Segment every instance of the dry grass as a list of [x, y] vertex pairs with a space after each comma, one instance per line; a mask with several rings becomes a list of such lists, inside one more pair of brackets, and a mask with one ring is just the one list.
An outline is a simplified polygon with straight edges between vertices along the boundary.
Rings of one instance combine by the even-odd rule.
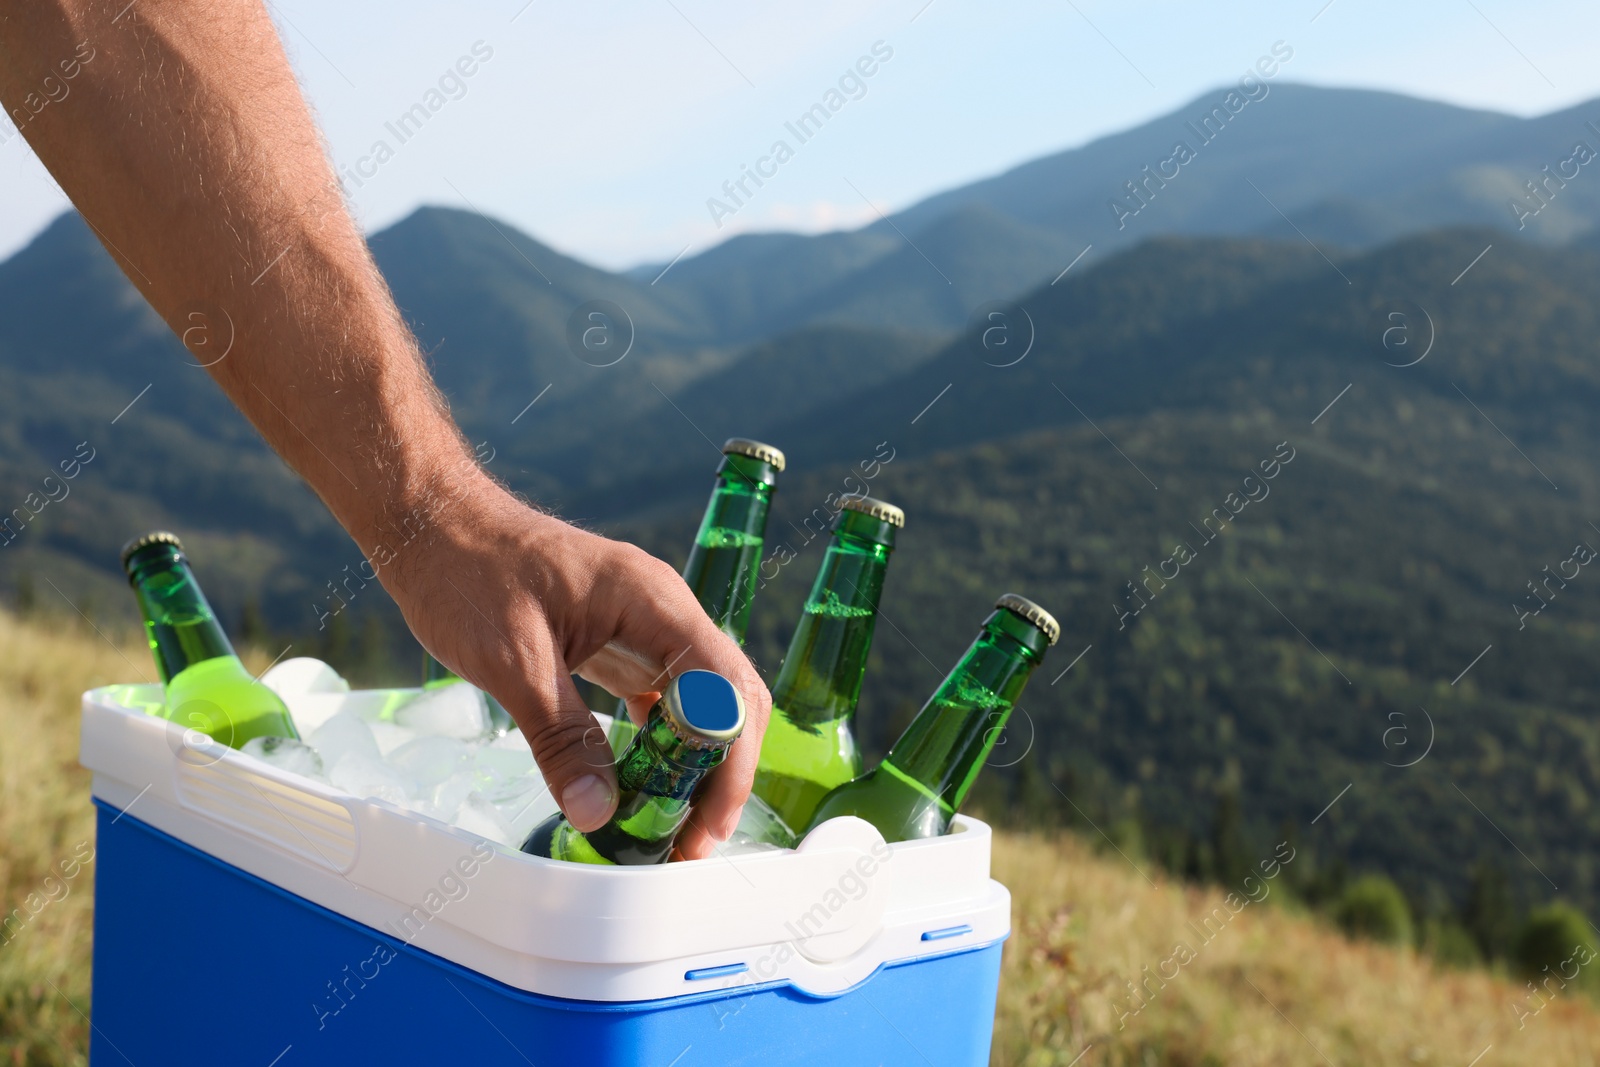
[[[1222, 903], [1221, 893], [1186, 888], [1147, 869], [1148, 881], [1117, 856], [1102, 857], [1074, 836], [1041, 837], [1000, 835], [996, 840], [995, 875], [1012, 888], [1014, 934], [1007, 947], [993, 1062], [1011, 1067], [1038, 1067], [1077, 1064], [1311, 1067], [1418, 1064], [1465, 1067], [1489, 1045], [1480, 1067], [1511, 1063], [1594, 1065], [1600, 1048], [1600, 1014], [1587, 999], [1558, 999], [1520, 1029], [1511, 1005], [1523, 1003], [1524, 990], [1486, 973], [1441, 970], [1410, 952], [1348, 942], [1321, 924], [1269, 902], [1248, 906], [1206, 944], [1191, 926]], [[24, 622], [0, 610], [0, 834], [0, 919], [20, 908], [26, 925], [0, 931], [0, 1064], [83, 1065], [86, 1059], [93, 864], [63, 882], [61, 866], [94, 837], [88, 775], [76, 765], [80, 692], [107, 682], [152, 679], [148, 654], [134, 633], [101, 636], [77, 620]], [[1180, 941], [1197, 954], [1166, 983], [1119, 1029], [1119, 1013], [1133, 1006], [1127, 983], [1154, 974]]]
[[26, 922], [0, 928], [0, 1064], [85, 1064], [88, 1026], [81, 1012], [88, 1012], [93, 866], [91, 862], [67, 880], [71, 860], [93, 848], [94, 834], [88, 775], [77, 763], [79, 697], [84, 689], [114, 681], [154, 679], [149, 654], [131, 634], [118, 634], [114, 646], [76, 618], [23, 623], [8, 612], [0, 612], [0, 829], [0, 857], [0, 920], [19, 914]]
[[80, 696], [85, 689], [114, 682], [155, 681], [154, 667], [140, 634], [127, 630], [98, 632], [74, 614], [25, 621], [0, 610], [0, 781], [0, 1014], [0, 1064], [61, 1066], [86, 1064], [89, 1003], [94, 864], [88, 862], [73, 874], [72, 860], [91, 856], [95, 838], [89, 776], [77, 763]]
[[[1557, 999], [1521, 1025], [1512, 1006], [1526, 1004], [1526, 988], [1484, 972], [1443, 969], [1410, 951], [1349, 941], [1315, 920], [1276, 905], [1270, 897], [1199, 933], [1192, 927], [1222, 904], [1223, 893], [1176, 884], [1149, 868], [1148, 881], [1118, 856], [1101, 857], [1076, 837], [1003, 837], [996, 841], [995, 876], [1014, 892], [1014, 937], [1007, 947], [993, 1062], [1014, 1067], [1066, 1066], [1092, 1045], [1079, 1064], [1310, 1067], [1404, 1065], [1465, 1067], [1492, 1045], [1480, 1067], [1517, 1063], [1590, 1067], [1600, 1055], [1600, 1013], [1587, 998]], [[1181, 941], [1196, 953], [1187, 964], [1159, 971]], [[1143, 1009], [1121, 1017], [1137, 1005], [1127, 983], [1144, 983], [1150, 973]]]

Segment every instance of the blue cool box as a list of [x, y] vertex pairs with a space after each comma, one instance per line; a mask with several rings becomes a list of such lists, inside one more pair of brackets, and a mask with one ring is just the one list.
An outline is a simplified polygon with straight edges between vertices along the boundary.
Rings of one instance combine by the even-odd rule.
[[113, 704], [103, 690], [85, 696], [82, 760], [94, 771], [98, 824], [91, 1063], [181, 1065], [621, 1064], [678, 1067], [705, 1064], [986, 1065], [1002, 954], [1010, 896], [988, 877], [989, 829], [964, 818], [946, 839], [889, 846], [859, 820], [835, 820], [811, 833], [801, 848], [627, 871], [539, 860], [376, 800], [358, 799], [209, 744], [196, 748], [171, 724]]

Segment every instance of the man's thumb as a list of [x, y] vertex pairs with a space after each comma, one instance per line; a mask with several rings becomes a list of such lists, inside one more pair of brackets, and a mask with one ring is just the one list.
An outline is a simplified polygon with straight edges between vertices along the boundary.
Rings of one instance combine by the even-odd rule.
[[520, 722], [548, 788], [573, 826], [584, 833], [597, 829], [610, 818], [618, 799], [613, 755], [604, 730], [581, 699], [571, 677], [562, 670], [556, 674], [554, 704], [541, 701], [530, 707], [525, 700], [521, 709], [507, 705]]

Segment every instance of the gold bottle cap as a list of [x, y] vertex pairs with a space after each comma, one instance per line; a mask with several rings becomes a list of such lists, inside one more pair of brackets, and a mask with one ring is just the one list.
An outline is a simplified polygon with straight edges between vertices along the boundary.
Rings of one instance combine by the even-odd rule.
[[737, 689], [726, 678], [712, 671], [696, 669], [686, 671], [672, 680], [661, 701], [665, 719], [676, 735], [691, 747], [702, 748], [726, 747], [738, 737], [745, 723], [745, 704]]
[[182, 545], [177, 535], [168, 531], [153, 531], [132, 539], [123, 546], [120, 553], [121, 564], [126, 568], [129, 560], [136, 552], [153, 545], [169, 545], [182, 552]]
[[724, 455], [734, 454], [750, 457], [769, 464], [779, 472], [784, 470], [786, 463], [785, 454], [778, 448], [755, 440], [735, 437], [727, 440], [721, 450]]
[[1014, 593], [1007, 593], [998, 598], [994, 607], [1011, 611], [1039, 629], [1047, 638], [1048, 645], [1053, 646], [1060, 637], [1060, 625], [1053, 615], [1031, 600]]
[[842, 509], [860, 512], [885, 522], [896, 528], [902, 528], [906, 522], [903, 510], [896, 506], [875, 498], [859, 495], [853, 495], [840, 499], [840, 505]]

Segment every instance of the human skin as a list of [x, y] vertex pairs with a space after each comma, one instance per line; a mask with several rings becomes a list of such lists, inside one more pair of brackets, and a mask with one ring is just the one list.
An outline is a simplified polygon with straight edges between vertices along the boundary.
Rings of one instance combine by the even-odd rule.
[[[615, 808], [617, 791], [610, 749], [570, 677], [575, 673], [627, 698], [636, 713], [653, 702], [668, 678], [691, 668], [713, 669], [732, 680], [747, 702], [748, 726], [729, 758], [709, 779], [678, 847], [685, 858], [703, 858], [732, 833], [750, 786], [771, 700], [758, 675], [737, 645], [714, 626], [675, 571], [641, 550], [582, 530], [519, 499], [483, 471], [452, 419], [353, 221], [273, 25], [259, 0], [0, 0], [0, 99], [27, 141], [129, 278], [277, 452], [309, 483], [366, 554], [422, 645], [458, 674], [494, 695], [517, 720], [557, 801], [578, 829], [598, 828]], [[221, 310], [232, 323], [234, 344], [219, 361], [195, 326]]]

